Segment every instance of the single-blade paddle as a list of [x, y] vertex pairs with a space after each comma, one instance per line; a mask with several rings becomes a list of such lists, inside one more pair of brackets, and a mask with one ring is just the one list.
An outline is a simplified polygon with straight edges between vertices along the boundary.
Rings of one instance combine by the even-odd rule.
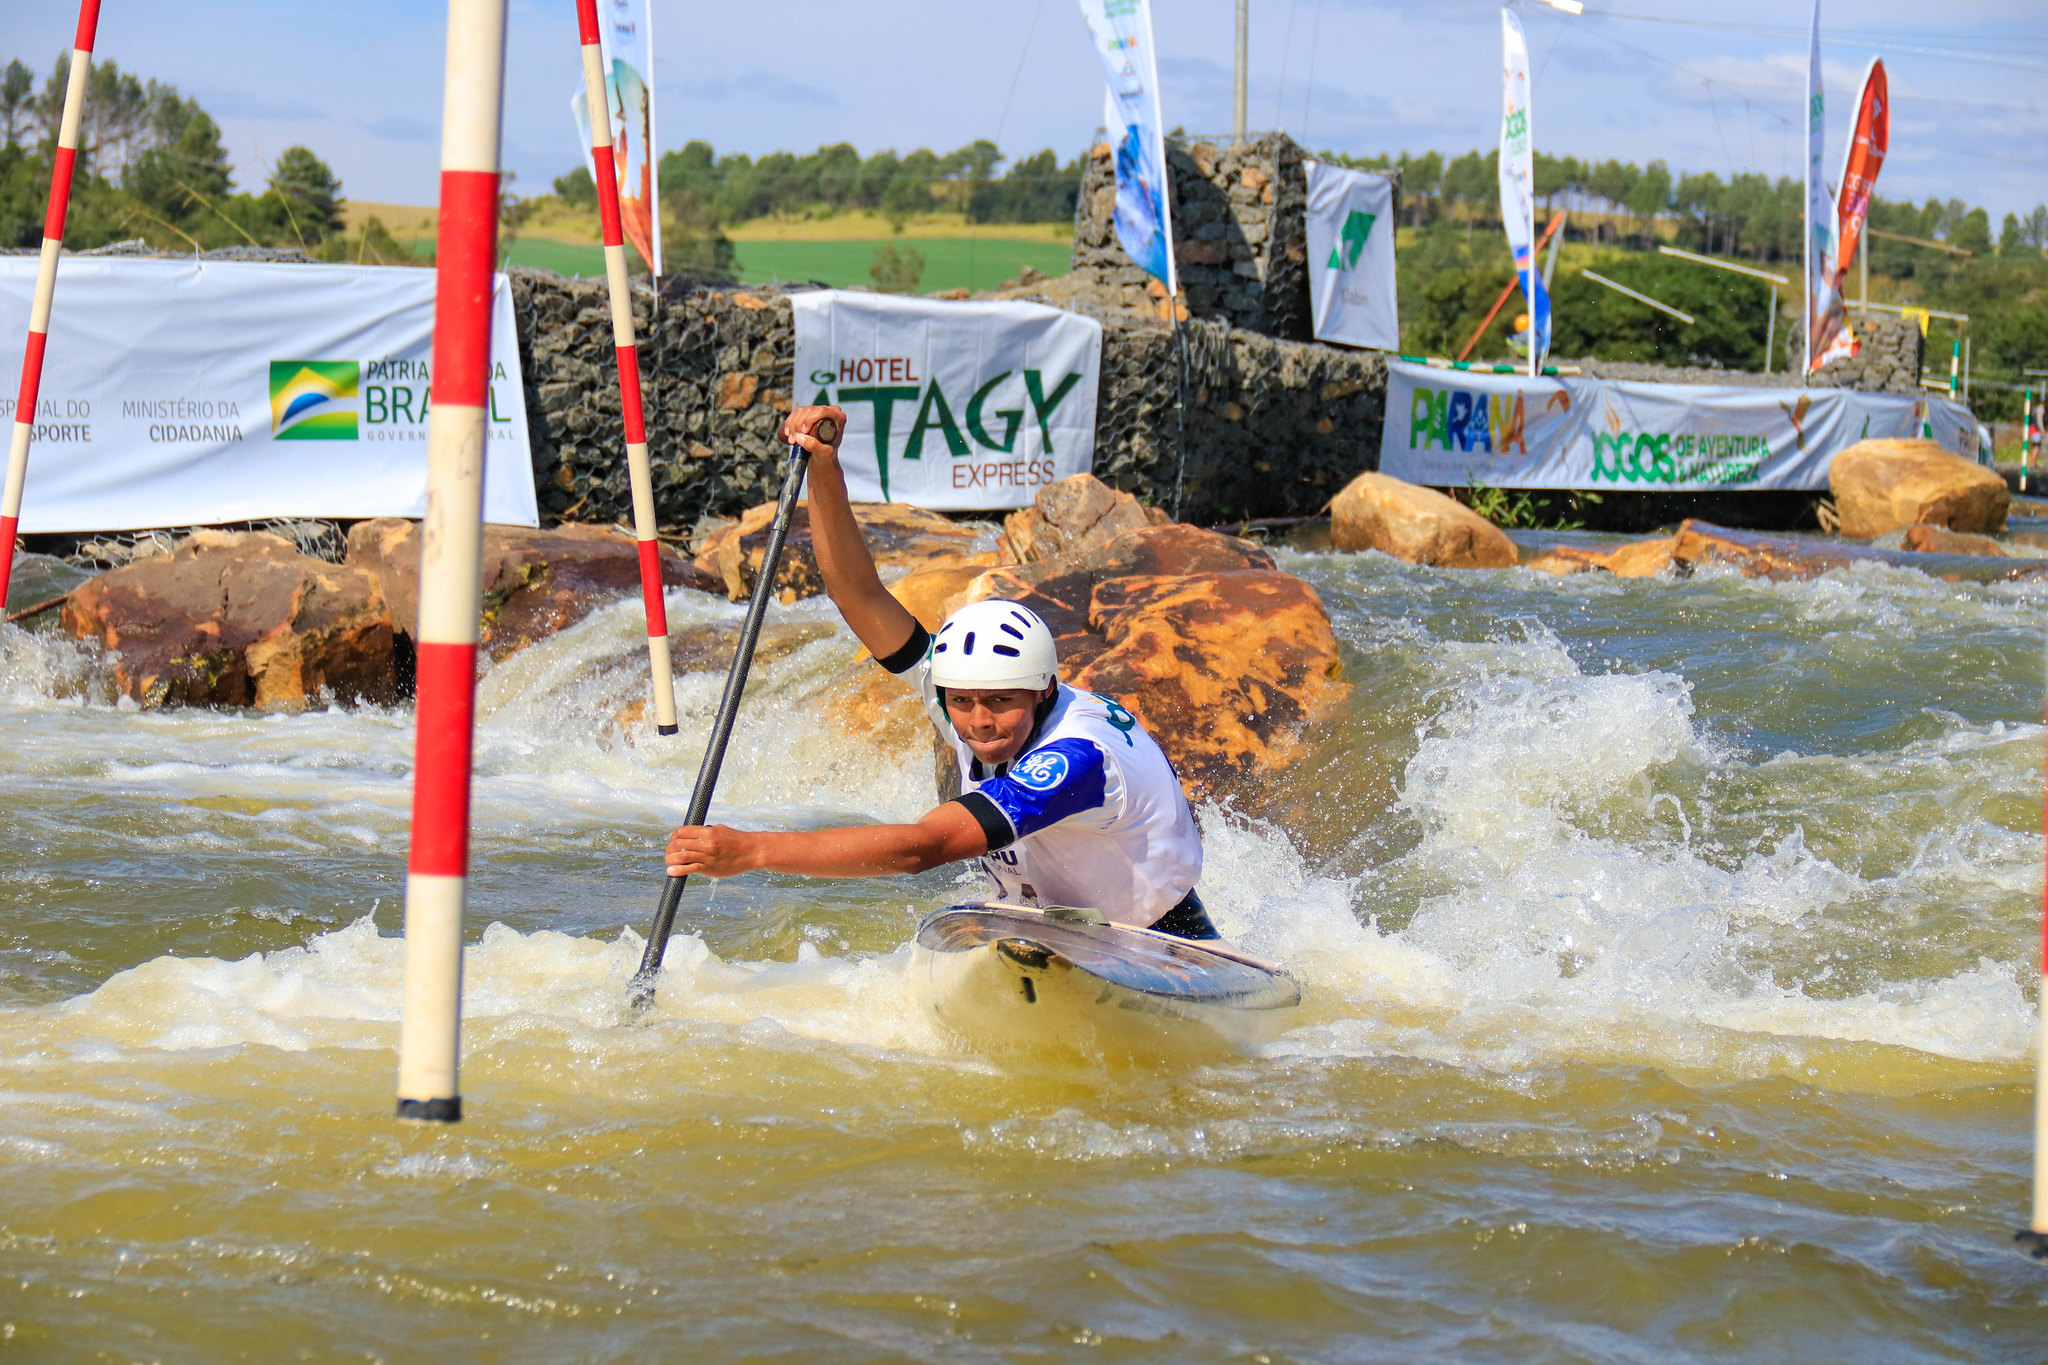
[[[777, 509], [712, 732], [701, 763], [685, 823], [694, 826], [704, 823], [730, 738], [789, 529], [804, 480], [810, 453], [800, 445], [792, 445]], [[643, 957], [629, 987], [629, 1003], [636, 1011], [651, 1003], [687, 875], [666, 877], [662, 898], [649, 929]], [[819, 420], [812, 434], [828, 445], [836, 441], [839, 427], [832, 418]]]

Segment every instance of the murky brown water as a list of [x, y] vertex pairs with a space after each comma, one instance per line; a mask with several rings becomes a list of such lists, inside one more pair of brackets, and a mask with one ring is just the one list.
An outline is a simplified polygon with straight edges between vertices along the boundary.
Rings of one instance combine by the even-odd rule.
[[[485, 681], [462, 1126], [403, 1128], [390, 1119], [411, 715], [398, 709], [278, 717], [136, 712], [107, 704], [91, 658], [49, 637], [0, 636], [0, 1352], [31, 1360], [1346, 1360], [2031, 1359], [2040, 1355], [2048, 1274], [2009, 1247], [2026, 1207], [2048, 588], [1944, 584], [1889, 568], [1782, 586], [1709, 575], [1686, 583], [1410, 570], [1382, 558], [1294, 556], [1335, 612], [1356, 694], [1263, 824], [1209, 810], [1206, 897], [1231, 935], [1298, 972], [1309, 994], [1299, 1025], [1259, 1056], [1170, 1074], [974, 1056], [935, 1034], [905, 992], [906, 941], [919, 913], [960, 894], [954, 875], [835, 885], [765, 877], [692, 890], [656, 1015], [625, 1019], [622, 993], [658, 890], [653, 846], [682, 811], [719, 678], [691, 676], [681, 743], [620, 739], [610, 718], [638, 694], [637, 607], [628, 602], [502, 666]], [[764, 667], [727, 767], [726, 818], [791, 823], [915, 814], [929, 797], [929, 753], [848, 738], [819, 697], [853, 645], [836, 631]], [[686, 623], [736, 612], [686, 595], [672, 609]]]

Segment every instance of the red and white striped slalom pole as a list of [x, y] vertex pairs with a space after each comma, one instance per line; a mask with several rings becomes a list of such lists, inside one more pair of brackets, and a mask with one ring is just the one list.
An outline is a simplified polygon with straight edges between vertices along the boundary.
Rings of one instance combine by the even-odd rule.
[[506, 0], [449, 0], [427, 487], [419, 582], [415, 772], [405, 918], [406, 947], [397, 1095], [399, 1118], [451, 1122], [461, 1117], [458, 1078], [463, 923], [468, 850], [475, 670], [480, 614], [481, 524], [492, 293], [495, 262]]
[[657, 730], [660, 735], [674, 735], [678, 730], [649, 453], [645, 431], [641, 381], [631, 301], [596, 0], [577, 0], [582, 56], [609, 297], [613, 326], [636, 539], [638, 546]]
[[0, 492], [0, 611], [4, 609], [10, 582], [29, 453], [39, 398], [40, 381], [91, 58], [101, 0], [82, 0], [54, 160], [37, 280], [32, 304], [4, 487]]

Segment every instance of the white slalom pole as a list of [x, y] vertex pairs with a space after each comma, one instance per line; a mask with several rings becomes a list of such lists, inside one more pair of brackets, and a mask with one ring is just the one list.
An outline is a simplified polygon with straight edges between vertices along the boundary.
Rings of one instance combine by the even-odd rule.
[[398, 1117], [451, 1123], [462, 1117], [458, 1081], [462, 940], [467, 868], [475, 670], [480, 611], [482, 487], [489, 390], [490, 319], [495, 265], [506, 0], [449, 0], [427, 490], [419, 584], [415, 774], [405, 919], [406, 957], [399, 1045]]
[[638, 547], [657, 732], [664, 737], [678, 732], [656, 513], [651, 482], [651, 464], [645, 430], [643, 395], [628, 276], [598, 15], [596, 0], [577, 0], [595, 183], [597, 187], [636, 539]]
[[58, 263], [61, 250], [100, 0], [81, 0], [53, 166], [37, 279], [32, 302], [4, 485], [0, 485], [0, 614], [4, 614], [37, 407]]

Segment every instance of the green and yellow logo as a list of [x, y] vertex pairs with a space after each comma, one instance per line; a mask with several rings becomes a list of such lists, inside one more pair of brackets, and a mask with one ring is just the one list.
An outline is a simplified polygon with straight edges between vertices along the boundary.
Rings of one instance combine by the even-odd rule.
[[354, 440], [358, 438], [360, 364], [352, 361], [273, 360], [270, 364], [270, 402], [273, 421], [273, 440]]
[[1358, 210], [1350, 210], [1341, 230], [1339, 238], [1328, 263], [1328, 268], [1335, 270], [1350, 270], [1357, 266], [1377, 216]]

